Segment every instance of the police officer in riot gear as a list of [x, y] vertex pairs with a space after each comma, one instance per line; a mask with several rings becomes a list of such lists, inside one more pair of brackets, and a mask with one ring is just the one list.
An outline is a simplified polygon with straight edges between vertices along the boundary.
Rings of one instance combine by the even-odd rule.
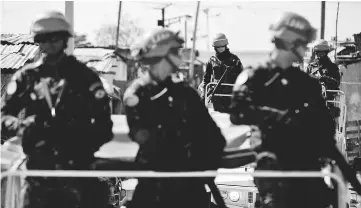
[[[320, 171], [322, 165], [319, 160], [325, 157], [335, 159], [338, 165], [348, 173], [351, 173], [342, 156], [335, 147], [335, 124], [327, 109], [321, 94], [321, 88], [318, 80], [297, 68], [292, 66], [292, 63], [301, 60], [307, 49], [306, 45], [315, 39], [316, 31], [304, 17], [294, 13], [285, 13], [279, 22], [271, 26], [275, 47], [270, 55], [270, 59], [265, 65], [244, 70], [238, 77], [235, 84], [230, 111], [232, 123], [237, 124], [256, 125], [262, 132], [262, 143], [255, 149], [258, 153], [256, 170], [277, 170], [290, 171], [295, 170], [306, 171]], [[275, 179], [255, 177], [255, 183], [259, 190], [262, 208], [272, 208], [301, 207], [316, 208], [327, 207], [336, 197], [326, 185], [322, 179], [289, 178]], [[350, 182], [360, 190], [360, 184], [349, 174], [345, 174]]]
[[[23, 150], [27, 157], [26, 168], [32, 170], [88, 170], [94, 161], [94, 154], [100, 146], [111, 140], [113, 136], [112, 129], [113, 124], [110, 115], [109, 99], [97, 74], [83, 64], [77, 61], [75, 57], [66, 55], [64, 51], [67, 47], [67, 42], [73, 33], [69, 24], [61, 12], [51, 11], [41, 15], [32, 24], [31, 31], [35, 41], [43, 52], [42, 56], [37, 62], [29, 64], [16, 72], [8, 86], [1, 107], [1, 116], [2, 132], [9, 132], [21, 138]], [[22, 194], [22, 203], [24, 208], [46, 208], [50, 207], [61, 208], [97, 208], [106, 207], [108, 203], [108, 188], [106, 183], [101, 183], [99, 179], [27, 177], [25, 183], [25, 188]], [[25, 110], [25, 120], [21, 121], [16, 117], [21, 110]]]
[[[313, 49], [313, 53], [315, 57], [315, 60], [309, 64], [307, 68], [307, 72], [318, 79], [322, 87], [322, 91], [323, 97], [327, 100], [332, 100], [336, 97], [337, 93], [333, 92], [327, 92], [327, 90], [339, 90], [339, 86], [340, 84], [341, 78], [338, 66], [331, 61], [327, 54], [329, 53], [330, 47], [327, 41], [321, 39], [315, 43]], [[334, 117], [338, 117], [340, 112], [339, 108], [335, 107], [334, 103], [327, 103], [329, 110]]]
[[[339, 90], [340, 80], [341, 79], [339, 70], [337, 65], [333, 63], [327, 55], [330, 51], [330, 47], [327, 41], [325, 40], [320, 40], [318, 41], [317, 41], [313, 48], [313, 52], [315, 56], [315, 60], [308, 65], [307, 69], [307, 73], [308, 73], [314, 76], [320, 80], [321, 84], [323, 84], [324, 85], [326, 90]], [[332, 93], [327, 93], [326, 99], [330, 100], [334, 98], [336, 94]]]
[[[238, 57], [230, 52], [228, 46], [228, 40], [222, 32], [216, 35], [213, 41], [213, 46], [216, 53], [215, 56], [212, 56], [206, 65], [206, 70], [203, 79], [203, 88], [202, 99], [205, 99], [208, 95], [212, 99], [213, 105], [215, 111], [223, 112], [227, 112], [230, 104], [230, 97], [211, 96], [212, 90], [217, 94], [231, 94], [232, 90], [232, 86], [223, 86], [220, 84], [234, 84], [237, 77], [243, 69], [243, 65]], [[220, 83], [215, 90], [215, 84], [207, 90], [211, 93], [204, 94], [207, 84], [211, 82], [215, 82]], [[213, 80], [210, 79], [213, 75]]]
[[[183, 41], [177, 34], [169, 30], [160, 29], [153, 32], [148, 35], [132, 48], [132, 54], [141, 64], [149, 66], [147, 73], [132, 83], [125, 92], [124, 98], [127, 119], [130, 130], [129, 137], [140, 145], [136, 160], [141, 169], [161, 171], [178, 171], [212, 169], [218, 168], [225, 143], [225, 139], [216, 124], [210, 116], [206, 108], [199, 98], [197, 92], [186, 83], [176, 79], [173, 73], [177, 72], [177, 66], [182, 62], [178, 51], [182, 47]], [[209, 201], [204, 185], [206, 181], [202, 178], [162, 178], [156, 179], [140, 178], [129, 208], [154, 207], [154, 208], [181, 207], [207, 208]]]

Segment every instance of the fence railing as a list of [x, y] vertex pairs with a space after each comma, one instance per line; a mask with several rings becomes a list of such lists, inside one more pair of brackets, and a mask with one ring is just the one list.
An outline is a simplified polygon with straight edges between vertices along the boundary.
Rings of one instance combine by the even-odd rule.
[[333, 103], [337, 107], [340, 109], [340, 115], [338, 118], [337, 130], [343, 135], [345, 135], [346, 122], [347, 118], [346, 119], [347, 113], [347, 108], [346, 101], [346, 97], [344, 92], [340, 90], [328, 90], [325, 92], [329, 93], [336, 94], [336, 96], [334, 100], [328, 100], [325, 102], [329, 103]]
[[[346, 208], [347, 186], [341, 177], [333, 173], [324, 173], [316, 171], [294, 171], [290, 172], [278, 171], [266, 171], [244, 172], [233, 170], [204, 171], [194, 172], [166, 172], [144, 171], [80, 171], [58, 170], [54, 171], [44, 170], [31, 170], [21, 171], [17, 170], [15, 171], [7, 171], [1, 173], [1, 179], [8, 177], [18, 177], [18, 178], [27, 176], [54, 177], [133, 177], [138, 178], [145, 177], [149, 178], [176, 177], [183, 177], [187, 178], [192, 177], [215, 177], [219, 175], [249, 176], [257, 177], [270, 178], [320, 178], [329, 177], [335, 180], [338, 184], [338, 208]], [[12, 191], [12, 193], [7, 193], [6, 196], [5, 208], [19, 208], [16, 207], [18, 199], [15, 198], [20, 193], [14, 193], [21, 188], [15, 189], [14, 188], [15, 183], [11, 184], [11, 180], [9, 180], [7, 189]]]
[[[211, 82], [207, 84], [205, 90], [205, 96], [206, 94], [205, 98], [206, 96], [205, 100], [205, 105], [207, 106], [209, 102], [210, 97], [207, 96], [208, 94], [209, 89], [211, 86], [212, 85], [216, 85], [219, 83], [217, 82]], [[213, 96], [224, 97], [230, 97], [233, 95], [231, 94], [224, 94], [218, 93], [216, 94], [217, 93], [213, 94]], [[233, 88], [234, 84], [233, 84], [222, 83], [219, 85], [224, 86], [232, 86]]]

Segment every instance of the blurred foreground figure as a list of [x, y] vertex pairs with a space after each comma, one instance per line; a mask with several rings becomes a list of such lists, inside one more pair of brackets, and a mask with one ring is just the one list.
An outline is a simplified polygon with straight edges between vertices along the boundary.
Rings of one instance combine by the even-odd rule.
[[[234, 89], [230, 110], [232, 123], [237, 124], [256, 125], [262, 131], [262, 143], [255, 149], [258, 153], [256, 170], [307, 171], [320, 171], [328, 158], [335, 160], [345, 176], [360, 193], [360, 185], [356, 180], [356, 176], [349, 167], [335, 145], [335, 123], [326, 106], [321, 93], [321, 86], [317, 79], [310, 76], [298, 68], [291, 66], [295, 62], [301, 60], [307, 49], [306, 45], [315, 39], [316, 31], [305, 18], [294, 13], [285, 13], [278, 23], [271, 26], [275, 48], [271, 53], [269, 61], [262, 66], [252, 69], [247, 69], [238, 76]], [[286, 178], [276, 179], [255, 177], [255, 183], [259, 190], [262, 208], [323, 208], [336, 203], [337, 196], [336, 191], [328, 188], [322, 178]]]
[[[175, 33], [169, 30], [159, 29], [150, 34], [137, 44], [132, 51], [133, 56], [143, 65], [148, 65], [148, 71], [141, 77], [133, 82], [126, 91], [124, 98], [127, 119], [130, 130], [129, 135], [140, 147], [136, 160], [141, 169], [160, 171], [175, 171], [210, 170], [218, 168], [225, 143], [225, 139], [195, 90], [191, 88], [188, 84], [176, 79], [173, 73], [177, 72], [177, 67], [181, 62], [179, 51], [184, 41]], [[142, 208], [146, 207], [159, 208], [207, 208], [210, 201], [205, 188], [205, 184], [214, 180], [207, 178], [140, 178], [129, 208]]]
[[[68, 38], [72, 36], [71, 27], [61, 12], [46, 12], [37, 18], [33, 23], [31, 30], [35, 42], [39, 44], [43, 56], [36, 62], [25, 66], [16, 73], [7, 87], [6, 93], [2, 101], [1, 116], [2, 132], [11, 133], [21, 138], [23, 150], [27, 157], [26, 166], [28, 170], [87, 170], [95, 160], [94, 154], [100, 146], [112, 139], [113, 135], [112, 130], [113, 124], [110, 115], [109, 99], [97, 74], [72, 56], [68, 56], [63, 52], [67, 47]], [[98, 178], [80, 178], [26, 177], [25, 186], [22, 193], [23, 208], [102, 208], [107, 206], [109, 189], [106, 183], [101, 182]], [[23, 108], [25, 112], [25, 118], [22, 122], [16, 117]]]

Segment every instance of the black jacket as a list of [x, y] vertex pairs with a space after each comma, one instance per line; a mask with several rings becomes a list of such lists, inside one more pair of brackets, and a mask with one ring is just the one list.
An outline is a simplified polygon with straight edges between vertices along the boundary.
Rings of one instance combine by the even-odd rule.
[[[113, 123], [110, 116], [110, 110], [109, 99], [105, 92], [101, 81], [96, 73], [78, 61], [72, 56], [65, 56], [61, 60], [55, 67], [43, 64], [42, 59], [38, 62], [27, 65], [20, 70], [16, 72], [8, 86], [8, 90], [2, 101], [1, 112], [2, 132], [13, 133], [22, 138], [22, 142], [24, 153], [29, 156], [28, 168], [41, 169], [54, 169], [57, 167], [61, 169], [69, 169], [86, 168], [93, 160], [93, 155], [101, 145], [111, 140], [113, 136], [112, 129]], [[22, 109], [25, 109], [25, 118], [35, 116], [35, 121], [28, 124], [21, 124], [17, 129], [10, 129], [5, 126], [7, 121], [17, 116]], [[40, 82], [46, 80], [51, 89], [51, 99], [54, 107], [55, 117], [52, 116], [51, 111], [45, 98], [43, 93], [38, 88]], [[65, 80], [64, 90], [61, 94], [61, 88], [54, 87], [59, 83], [61, 79]]]
[[[262, 132], [262, 145], [256, 150], [260, 152], [266, 151], [274, 153], [281, 170], [298, 170], [319, 171], [323, 165], [319, 160], [323, 158], [334, 159], [348, 180], [361, 194], [361, 185], [357, 181], [355, 172], [348, 167], [345, 160], [337, 148], [336, 144], [335, 135], [336, 125], [332, 116], [329, 112], [321, 93], [321, 86], [316, 78], [311, 77], [306, 73], [295, 67], [284, 70], [274, 67], [268, 64], [252, 69], [248, 69], [243, 72], [236, 81], [237, 85], [233, 94], [231, 108], [231, 121], [235, 124], [257, 125]], [[306, 182], [303, 187], [296, 183], [287, 187], [290, 191], [284, 191], [284, 193], [292, 192], [292, 187], [298, 190], [302, 190], [308, 194], [309, 188]], [[322, 180], [314, 179], [320, 186], [313, 185], [313, 192], [322, 195], [321, 189], [324, 184]], [[303, 203], [299, 207], [305, 207]], [[317, 207], [315, 202], [313, 206]], [[307, 181], [309, 179], [301, 179]], [[315, 200], [319, 200], [316, 196]]]
[[[228, 49], [227, 48], [224, 52], [211, 57], [209, 61], [206, 64], [206, 70], [203, 78], [204, 86], [204, 93], [205, 91], [206, 85], [212, 81], [211, 79], [212, 75], [215, 80], [219, 81], [228, 66], [229, 68], [225, 76], [222, 80], [222, 84], [223, 83], [233, 84], [235, 81], [237, 77], [243, 70], [243, 66], [239, 58], [235, 55], [231, 53], [230, 53]], [[221, 87], [225, 90], [221, 90], [218, 92], [230, 93], [232, 88], [230, 87]]]
[[328, 90], [338, 90], [340, 84], [341, 78], [338, 66], [336, 64], [332, 63], [330, 59], [327, 57], [323, 57], [319, 59], [317, 59], [311, 63], [307, 66], [307, 73], [317, 77], [321, 82], [324, 82]]
[[[240, 75], [243, 79], [243, 83], [235, 90], [232, 98], [231, 111], [231, 121], [236, 124], [242, 124], [255, 125], [259, 126], [264, 135], [262, 149], [276, 153], [280, 162], [284, 162], [286, 166], [301, 168], [317, 168], [317, 159], [329, 148], [335, 145], [334, 134], [335, 136], [335, 125], [333, 120], [328, 111], [321, 93], [321, 88], [319, 82], [314, 78], [303, 72], [298, 68], [293, 67], [284, 71], [279, 68], [274, 68], [269, 64], [253, 69], [249, 69]], [[294, 161], [303, 161], [301, 165]], [[307, 154], [304, 152], [307, 148]], [[282, 115], [287, 112], [286, 116]]]
[[[179, 171], [194, 170], [215, 169], [219, 168], [221, 156], [226, 142], [220, 130], [209, 114], [206, 108], [200, 99], [196, 91], [183, 82], [176, 82], [170, 78], [161, 86], [156, 86], [145, 84], [140, 80], [135, 80], [125, 93], [126, 114], [128, 123], [130, 130], [129, 135], [131, 139], [138, 143], [140, 147], [136, 160], [143, 169], [163, 171]], [[137, 187], [130, 207], [207, 207], [209, 201], [204, 188], [204, 181], [195, 178], [191, 179], [183, 178], [163, 178], [161, 179], [140, 179]]]

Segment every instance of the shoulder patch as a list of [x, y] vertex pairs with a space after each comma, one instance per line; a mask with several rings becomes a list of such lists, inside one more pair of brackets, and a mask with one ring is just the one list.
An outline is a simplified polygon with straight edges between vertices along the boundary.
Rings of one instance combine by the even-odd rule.
[[101, 82], [96, 82], [92, 84], [89, 88], [89, 91], [94, 94], [94, 97], [98, 100], [104, 98], [107, 94], [105, 90], [102, 82], [100, 81]]
[[99, 89], [94, 93], [96, 94], [94, 94], [96, 99], [101, 99], [105, 97], [106, 93], [104, 89]]

